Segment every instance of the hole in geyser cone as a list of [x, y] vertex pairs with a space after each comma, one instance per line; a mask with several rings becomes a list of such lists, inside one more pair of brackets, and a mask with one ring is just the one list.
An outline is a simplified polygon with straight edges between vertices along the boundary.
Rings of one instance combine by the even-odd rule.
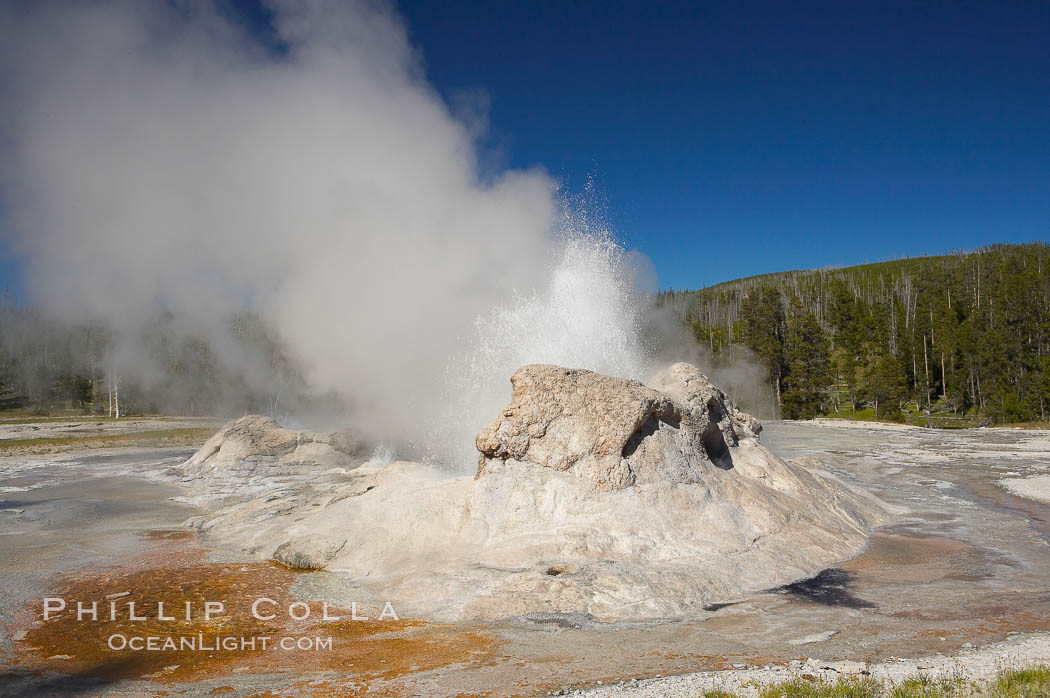
[[[733, 468], [732, 455], [717, 422], [722, 420], [722, 411], [716, 405], [711, 407], [711, 422], [707, 430], [702, 437], [703, 446], [711, 462], [717, 467], [728, 470]], [[634, 454], [645, 439], [665, 427], [677, 430], [681, 427], [680, 417], [676, 415], [663, 415], [653, 414], [634, 432], [625, 444], [622, 450], [621, 457], [628, 458]]]
[[733, 465], [731, 454], [721, 431], [716, 423], [712, 422], [702, 437], [704, 447], [710, 459], [715, 466], [727, 470], [732, 469]]
[[704, 446], [709, 458], [718, 467], [729, 471], [733, 466], [732, 457], [720, 427], [721, 422], [725, 416], [716, 399], [712, 397], [707, 404], [710, 423], [702, 438]]
[[624, 446], [621, 453], [621, 457], [628, 458], [634, 454], [644, 439], [652, 435], [658, 431], [663, 424], [675, 429], [680, 429], [680, 419], [675, 415], [662, 416], [653, 414], [635, 431], [627, 441]]

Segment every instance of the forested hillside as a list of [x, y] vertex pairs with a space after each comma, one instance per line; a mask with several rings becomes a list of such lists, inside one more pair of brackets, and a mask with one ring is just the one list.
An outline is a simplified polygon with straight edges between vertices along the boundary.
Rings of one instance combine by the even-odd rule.
[[[700, 290], [660, 292], [656, 302], [674, 309], [709, 353], [714, 368], [758, 362], [768, 382], [770, 404], [763, 411], [794, 419], [830, 414], [944, 425], [1045, 420], [1050, 412], [1050, 244], [998, 245], [967, 253], [907, 259], [847, 268], [784, 272], [740, 279]], [[104, 414], [159, 411], [192, 415], [252, 411], [270, 413], [306, 411], [335, 398], [319, 396], [258, 317], [245, 314], [230, 318], [228, 325], [196, 334], [175, 316], [159, 317], [136, 337], [119, 337], [112, 328], [93, 323], [62, 324], [4, 295], [0, 300], [0, 408], [20, 407], [43, 413], [64, 407]]]
[[968, 253], [907, 259], [847, 268], [784, 272], [746, 278], [695, 291], [661, 292], [658, 301], [675, 309], [717, 361], [730, 364], [742, 360], [735, 348], [748, 347], [748, 360], [759, 360], [768, 378], [775, 408], [784, 418], [809, 418], [815, 415], [869, 410], [874, 418], [946, 424], [1019, 422], [1046, 419], [1050, 404], [1050, 245], [1041, 243], [1025, 245], [996, 245]]

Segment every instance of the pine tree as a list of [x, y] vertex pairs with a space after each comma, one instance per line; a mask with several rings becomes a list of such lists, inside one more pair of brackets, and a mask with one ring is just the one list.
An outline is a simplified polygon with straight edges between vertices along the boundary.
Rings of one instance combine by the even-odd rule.
[[852, 407], [855, 411], [858, 400], [858, 384], [857, 377], [859, 360], [864, 336], [856, 300], [843, 280], [835, 279], [828, 286], [828, 320], [835, 329], [834, 338], [836, 349], [836, 367], [838, 372], [845, 379]]
[[783, 406], [783, 417], [790, 419], [810, 419], [825, 411], [828, 403], [828, 389], [832, 381], [829, 350], [827, 336], [814, 314], [806, 310], [798, 297], [793, 297], [790, 306], [785, 341], [785, 359], [789, 371], [784, 381]]
[[884, 354], [877, 358], [865, 384], [865, 396], [874, 403], [874, 417], [895, 420], [900, 419], [901, 414], [900, 403], [905, 394], [905, 381], [898, 362], [892, 355]]
[[778, 414], [782, 405], [781, 384], [784, 372], [784, 344], [785, 320], [782, 295], [779, 289], [772, 287], [763, 287], [743, 298], [741, 309], [741, 327], [744, 344], [754, 352], [767, 371], [769, 381], [775, 397], [775, 407]]

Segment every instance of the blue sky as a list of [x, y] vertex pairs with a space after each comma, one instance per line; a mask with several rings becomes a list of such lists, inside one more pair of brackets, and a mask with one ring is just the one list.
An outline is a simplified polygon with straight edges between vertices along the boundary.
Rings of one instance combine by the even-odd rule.
[[[912, 255], [941, 253], [993, 243], [1050, 240], [1050, 2], [687, 2], [441, 2], [406, 0], [399, 4], [412, 40], [423, 56], [427, 79], [453, 105], [487, 96], [490, 132], [484, 143], [485, 168], [542, 166], [574, 193], [592, 178], [616, 236], [653, 259], [662, 288], [692, 288], [768, 271], [862, 263]], [[265, 40], [265, 17], [247, 0], [232, 0], [236, 16]], [[0, 283], [20, 290], [18, 263], [0, 253]]]
[[911, 255], [940, 253], [992, 243], [1050, 240], [1050, 2], [715, 2], [655, 3], [493, 2], [443, 3], [409, 0], [401, 4], [413, 40], [424, 56], [428, 78], [450, 99], [463, 90], [482, 89], [490, 98], [491, 145], [509, 166], [542, 165], [573, 190], [594, 176], [617, 236], [653, 259], [663, 287], [689, 288], [768, 271], [861, 263]]

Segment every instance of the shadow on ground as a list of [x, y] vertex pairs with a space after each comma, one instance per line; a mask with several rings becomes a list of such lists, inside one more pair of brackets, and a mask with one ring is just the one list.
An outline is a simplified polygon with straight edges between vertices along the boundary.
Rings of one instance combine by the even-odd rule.
[[785, 594], [806, 601], [828, 606], [856, 609], [865, 609], [876, 608], [875, 604], [856, 596], [851, 592], [850, 587], [856, 575], [840, 568], [828, 568], [811, 578], [772, 589], [770, 593]]

